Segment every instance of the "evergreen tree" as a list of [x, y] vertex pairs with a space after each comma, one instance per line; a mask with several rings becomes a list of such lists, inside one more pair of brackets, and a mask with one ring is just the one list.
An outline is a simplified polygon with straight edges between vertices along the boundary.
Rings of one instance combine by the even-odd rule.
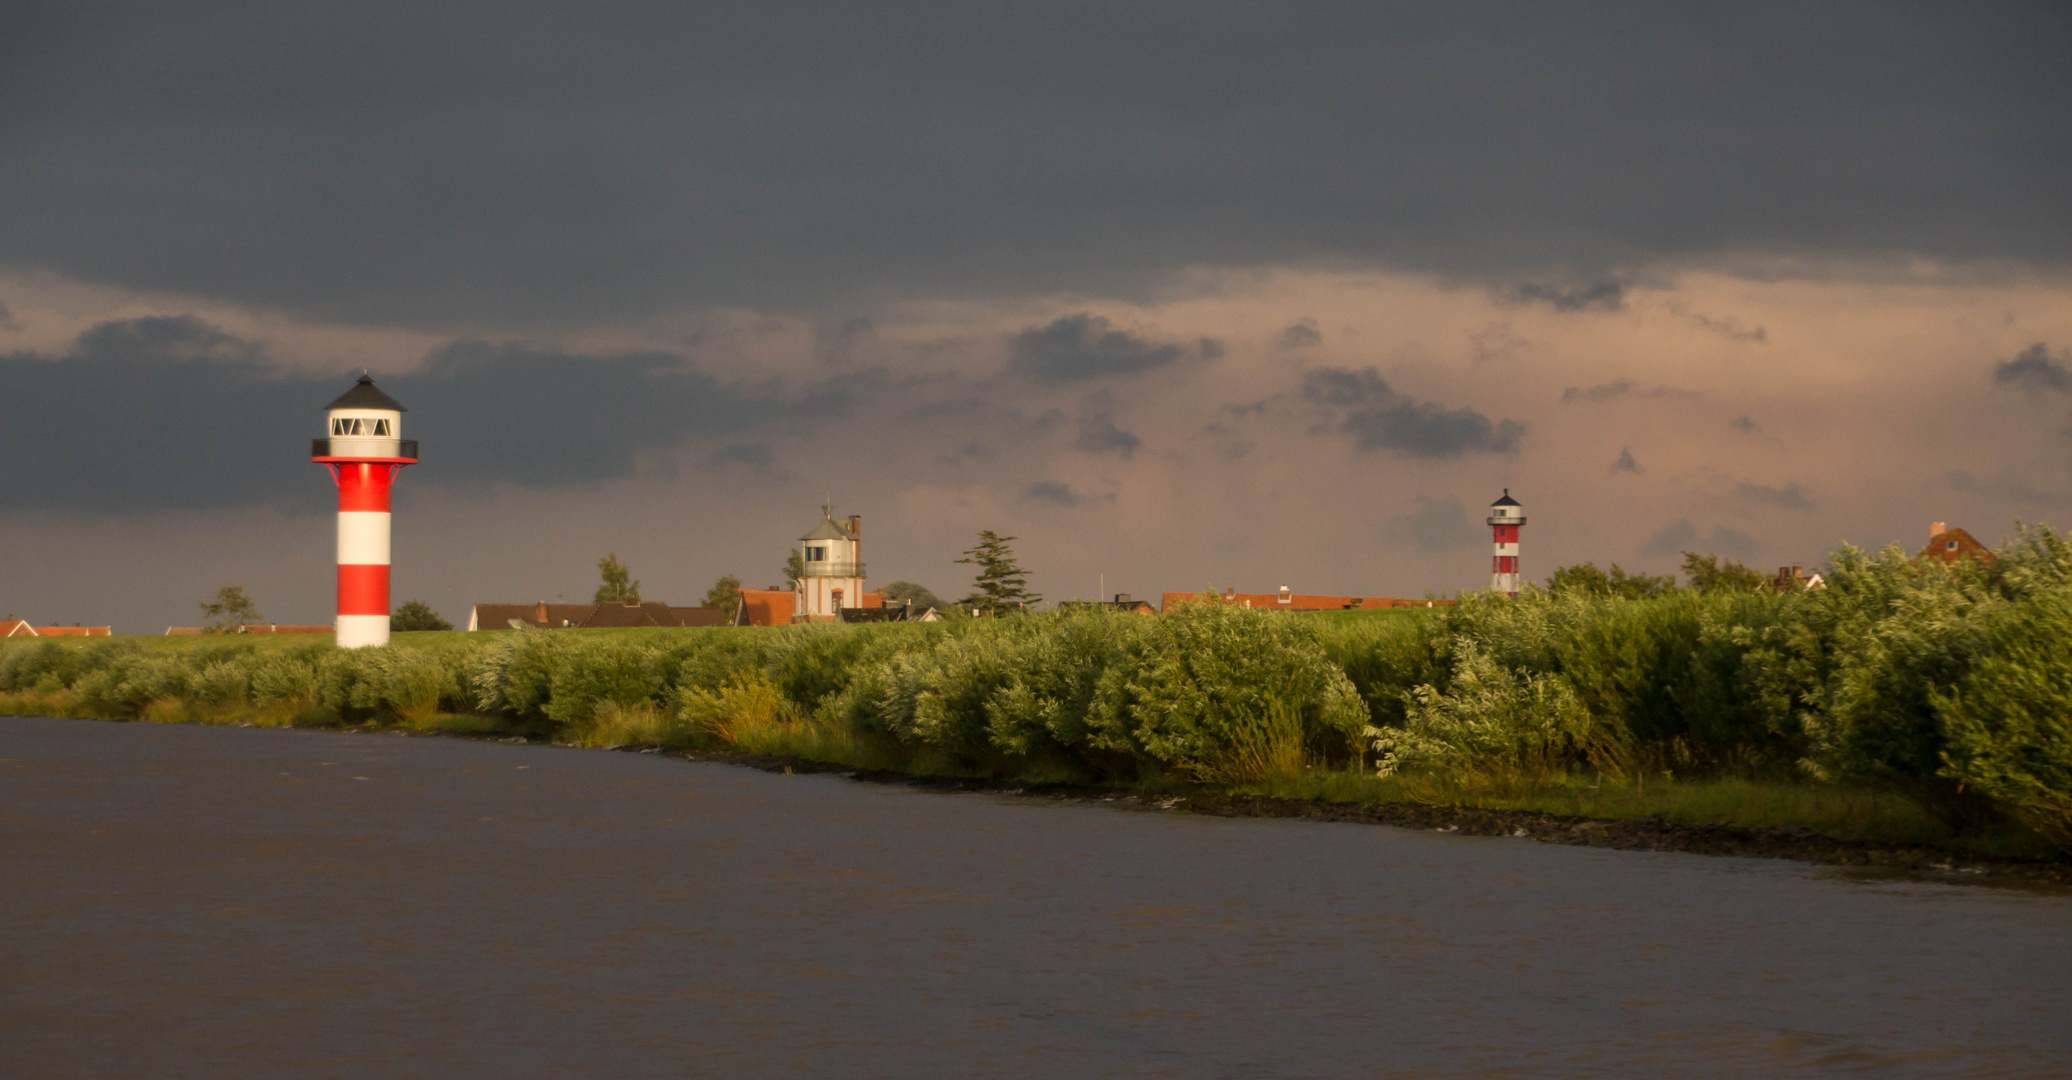
[[630, 569], [619, 560], [615, 553], [610, 553], [598, 563], [602, 581], [594, 596], [594, 603], [625, 602], [640, 602], [639, 581], [630, 579]]
[[741, 580], [735, 575], [723, 575], [717, 579], [705, 596], [703, 606], [710, 608], [717, 608], [730, 612], [737, 608], [741, 599]]
[[1009, 544], [1015, 537], [1002, 537], [990, 530], [981, 530], [978, 545], [954, 562], [978, 566], [973, 592], [960, 604], [966, 609], [976, 609], [983, 616], [994, 616], [1026, 610], [1041, 602], [1041, 597], [1026, 589], [1026, 571], [1018, 565]]
[[254, 600], [239, 585], [226, 585], [219, 589], [213, 597], [200, 605], [205, 615], [212, 620], [209, 627], [213, 632], [235, 632], [241, 625], [262, 623], [265, 617], [258, 609]]
[[391, 616], [391, 628], [397, 631], [451, 631], [453, 627], [451, 623], [423, 601], [413, 600], [400, 605]]

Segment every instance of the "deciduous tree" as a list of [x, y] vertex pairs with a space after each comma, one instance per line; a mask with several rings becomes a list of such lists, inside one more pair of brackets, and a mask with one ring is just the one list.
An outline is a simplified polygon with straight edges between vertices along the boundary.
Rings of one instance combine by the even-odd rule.
[[1684, 551], [1683, 571], [1690, 587], [1702, 593], [1725, 592], [1754, 592], [1770, 580], [1767, 576], [1734, 560], [1721, 560], [1718, 556]]
[[203, 601], [200, 605], [205, 615], [211, 620], [209, 627], [213, 632], [234, 632], [243, 624], [264, 622], [265, 617], [258, 609], [255, 602], [240, 585], [227, 585], [220, 588], [210, 600]]
[[453, 625], [425, 602], [418, 600], [410, 600], [396, 608], [391, 617], [391, 628], [397, 631], [449, 631], [453, 629]]
[[594, 603], [637, 602], [641, 600], [638, 580], [630, 579], [630, 569], [611, 552], [598, 563], [602, 581], [594, 596]]
[[717, 608], [730, 612], [737, 608], [741, 599], [742, 582], [736, 575], [723, 575], [716, 580], [704, 597], [703, 606], [711, 608]]

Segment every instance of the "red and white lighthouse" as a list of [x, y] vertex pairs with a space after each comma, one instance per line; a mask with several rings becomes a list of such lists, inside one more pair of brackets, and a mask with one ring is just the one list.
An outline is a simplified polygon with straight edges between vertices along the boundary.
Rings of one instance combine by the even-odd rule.
[[417, 463], [417, 441], [400, 439], [401, 404], [375, 387], [372, 379], [364, 374], [355, 386], [327, 406], [329, 437], [312, 440], [312, 460], [328, 466], [338, 487], [336, 643], [342, 647], [382, 646], [390, 641], [391, 487], [401, 467]]
[[1519, 592], [1520, 572], [1520, 556], [1519, 533], [1526, 521], [1520, 504], [1510, 497], [1506, 488], [1503, 495], [1491, 505], [1487, 524], [1492, 527], [1494, 543], [1492, 589], [1515, 598]]

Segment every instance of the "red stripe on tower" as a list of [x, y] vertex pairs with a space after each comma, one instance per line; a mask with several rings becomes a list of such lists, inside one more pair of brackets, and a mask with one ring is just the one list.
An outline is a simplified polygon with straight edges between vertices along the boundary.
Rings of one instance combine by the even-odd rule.
[[385, 564], [340, 564], [337, 568], [337, 613], [341, 615], [374, 616], [387, 616], [389, 609], [390, 566]]

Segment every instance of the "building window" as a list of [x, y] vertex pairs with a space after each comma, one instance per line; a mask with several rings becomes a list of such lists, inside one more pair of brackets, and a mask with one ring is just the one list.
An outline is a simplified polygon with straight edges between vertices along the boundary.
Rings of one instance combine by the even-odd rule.
[[390, 422], [386, 419], [379, 419], [374, 421], [374, 428], [373, 435], [380, 437], [386, 437], [390, 435]]
[[810, 562], [826, 561], [827, 556], [825, 547], [813, 546], [806, 547], [806, 560]]
[[1953, 551], [1958, 550], [1958, 542], [1954, 540], [1946, 541], [1946, 550]]

